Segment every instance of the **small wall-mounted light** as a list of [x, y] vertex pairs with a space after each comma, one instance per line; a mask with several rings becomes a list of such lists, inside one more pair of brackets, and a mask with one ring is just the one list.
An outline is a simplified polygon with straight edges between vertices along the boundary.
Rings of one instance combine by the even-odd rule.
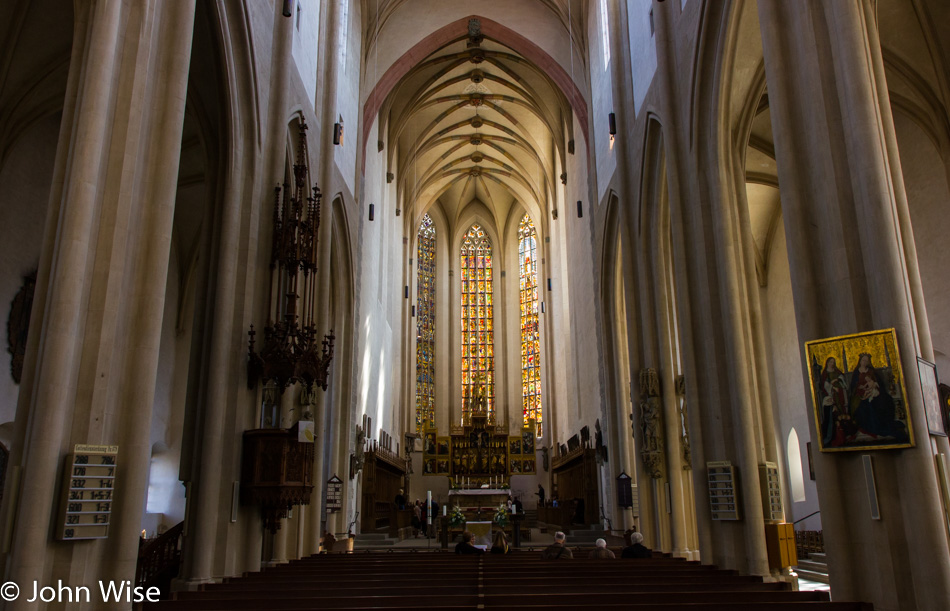
[[414, 305], [412, 305], [411, 310], [411, 316], [414, 317], [416, 316], [416, 306]]
[[545, 302], [543, 301], [541, 301], [541, 312], [542, 314], [545, 313]]
[[375, 207], [373, 203], [370, 203], [369, 206], [368, 220], [372, 222], [373, 220], [374, 222], [374, 215]]
[[404, 288], [404, 298], [408, 299], [409, 297], [409, 288], [407, 284]]
[[583, 218], [583, 205], [582, 201], [578, 200], [577, 203], [577, 217], [579, 218]]
[[615, 113], [611, 112], [608, 116], [609, 130], [610, 142], [612, 147], [617, 132], [616, 123], [616, 118]]
[[551, 278], [547, 278], [547, 290], [550, 292], [552, 289], [552, 283]]
[[333, 139], [333, 145], [342, 145], [344, 140], [344, 123], [342, 117], [340, 117], [338, 122], [334, 124]]
[[282, 15], [285, 17], [291, 17], [293, 13], [294, 0], [284, 0], [282, 10]]

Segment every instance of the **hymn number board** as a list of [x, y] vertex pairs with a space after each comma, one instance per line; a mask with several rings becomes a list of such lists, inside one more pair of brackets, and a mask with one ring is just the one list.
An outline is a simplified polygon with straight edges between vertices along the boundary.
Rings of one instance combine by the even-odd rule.
[[66, 456], [60, 517], [57, 527], [57, 537], [61, 540], [81, 540], [106, 538], [108, 534], [114, 497], [114, 487], [118, 446], [100, 446], [76, 444], [73, 453]]
[[711, 514], [712, 520], [740, 520], [739, 507], [735, 486], [735, 470], [733, 465], [728, 461], [707, 462], [708, 483]]

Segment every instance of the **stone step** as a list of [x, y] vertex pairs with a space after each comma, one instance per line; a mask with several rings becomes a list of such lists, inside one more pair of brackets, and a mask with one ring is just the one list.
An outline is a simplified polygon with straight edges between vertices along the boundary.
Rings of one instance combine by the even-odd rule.
[[374, 539], [369, 541], [365, 540], [362, 541], [358, 539], [354, 542], [354, 549], [370, 549], [384, 547], [393, 547], [398, 541], [394, 539], [384, 539], [380, 540]]
[[827, 573], [827, 565], [823, 562], [817, 562], [813, 560], [809, 559], [801, 559], [797, 562], [799, 567], [819, 572], [823, 572]]
[[356, 535], [357, 541], [383, 540], [388, 538], [387, 533], [379, 533], [372, 532], [368, 533], [361, 533]]
[[824, 573], [815, 572], [798, 567], [795, 572], [796, 572], [799, 578], [825, 584], [829, 584], [830, 583], [828, 575]]

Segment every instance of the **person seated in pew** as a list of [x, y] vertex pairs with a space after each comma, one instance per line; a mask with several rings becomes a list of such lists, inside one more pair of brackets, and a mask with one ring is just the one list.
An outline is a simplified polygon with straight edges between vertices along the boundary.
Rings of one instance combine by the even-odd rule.
[[595, 543], [595, 549], [589, 553], [588, 558], [593, 559], [614, 559], [615, 555], [611, 550], [607, 549], [607, 544], [604, 538], [598, 538]]
[[334, 545], [336, 542], [336, 538], [329, 531], [325, 531], [325, 534], [322, 540], [321, 544], [323, 549], [323, 553], [328, 553], [333, 551]]
[[630, 534], [631, 545], [623, 549], [621, 556], [621, 558], [642, 558], [644, 559], [652, 557], [652, 551], [648, 548], [642, 545], [643, 536], [640, 532], [635, 532]]
[[573, 559], [573, 554], [571, 549], [565, 546], [566, 536], [563, 532], [559, 531], [554, 534], [554, 543], [549, 546], [541, 553], [541, 560], [558, 559]]
[[472, 543], [474, 536], [470, 531], [464, 531], [462, 534], [462, 540], [455, 546], [455, 554], [483, 554], [485, 550], [475, 547]]
[[495, 533], [490, 551], [493, 554], [507, 554], [510, 550], [505, 534], [502, 530], [496, 530]]

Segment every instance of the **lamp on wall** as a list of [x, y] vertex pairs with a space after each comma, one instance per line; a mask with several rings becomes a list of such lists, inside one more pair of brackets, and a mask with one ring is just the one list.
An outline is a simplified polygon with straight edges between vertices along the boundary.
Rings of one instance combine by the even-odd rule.
[[282, 15], [285, 17], [291, 17], [293, 13], [293, 8], [294, 0], [284, 0], [282, 10]]
[[316, 326], [318, 233], [320, 223], [321, 191], [314, 182], [311, 188], [309, 161], [306, 139], [306, 123], [300, 120], [297, 162], [293, 167], [294, 183], [292, 193], [289, 185], [283, 184], [283, 200], [279, 184], [275, 189], [271, 259], [271, 296], [262, 349], [259, 355], [255, 350], [255, 331], [252, 324], [249, 333], [248, 387], [255, 388], [259, 380], [266, 385], [273, 384], [280, 394], [291, 384], [299, 382], [309, 390], [315, 385], [327, 390], [328, 371], [333, 355], [335, 337], [332, 330], [320, 339]]
[[583, 205], [582, 201], [578, 200], [577, 203], [577, 214], [578, 218], [582, 218], [583, 216]]
[[338, 122], [334, 124], [333, 139], [333, 145], [342, 145], [344, 140], [344, 121], [341, 115]]
[[373, 203], [370, 203], [369, 205], [368, 220], [372, 222], [373, 220], [374, 222], [374, 208], [375, 208]]
[[615, 113], [611, 112], [608, 116], [609, 130], [610, 141], [612, 144], [614, 140], [617, 133], [616, 124], [616, 118]]

